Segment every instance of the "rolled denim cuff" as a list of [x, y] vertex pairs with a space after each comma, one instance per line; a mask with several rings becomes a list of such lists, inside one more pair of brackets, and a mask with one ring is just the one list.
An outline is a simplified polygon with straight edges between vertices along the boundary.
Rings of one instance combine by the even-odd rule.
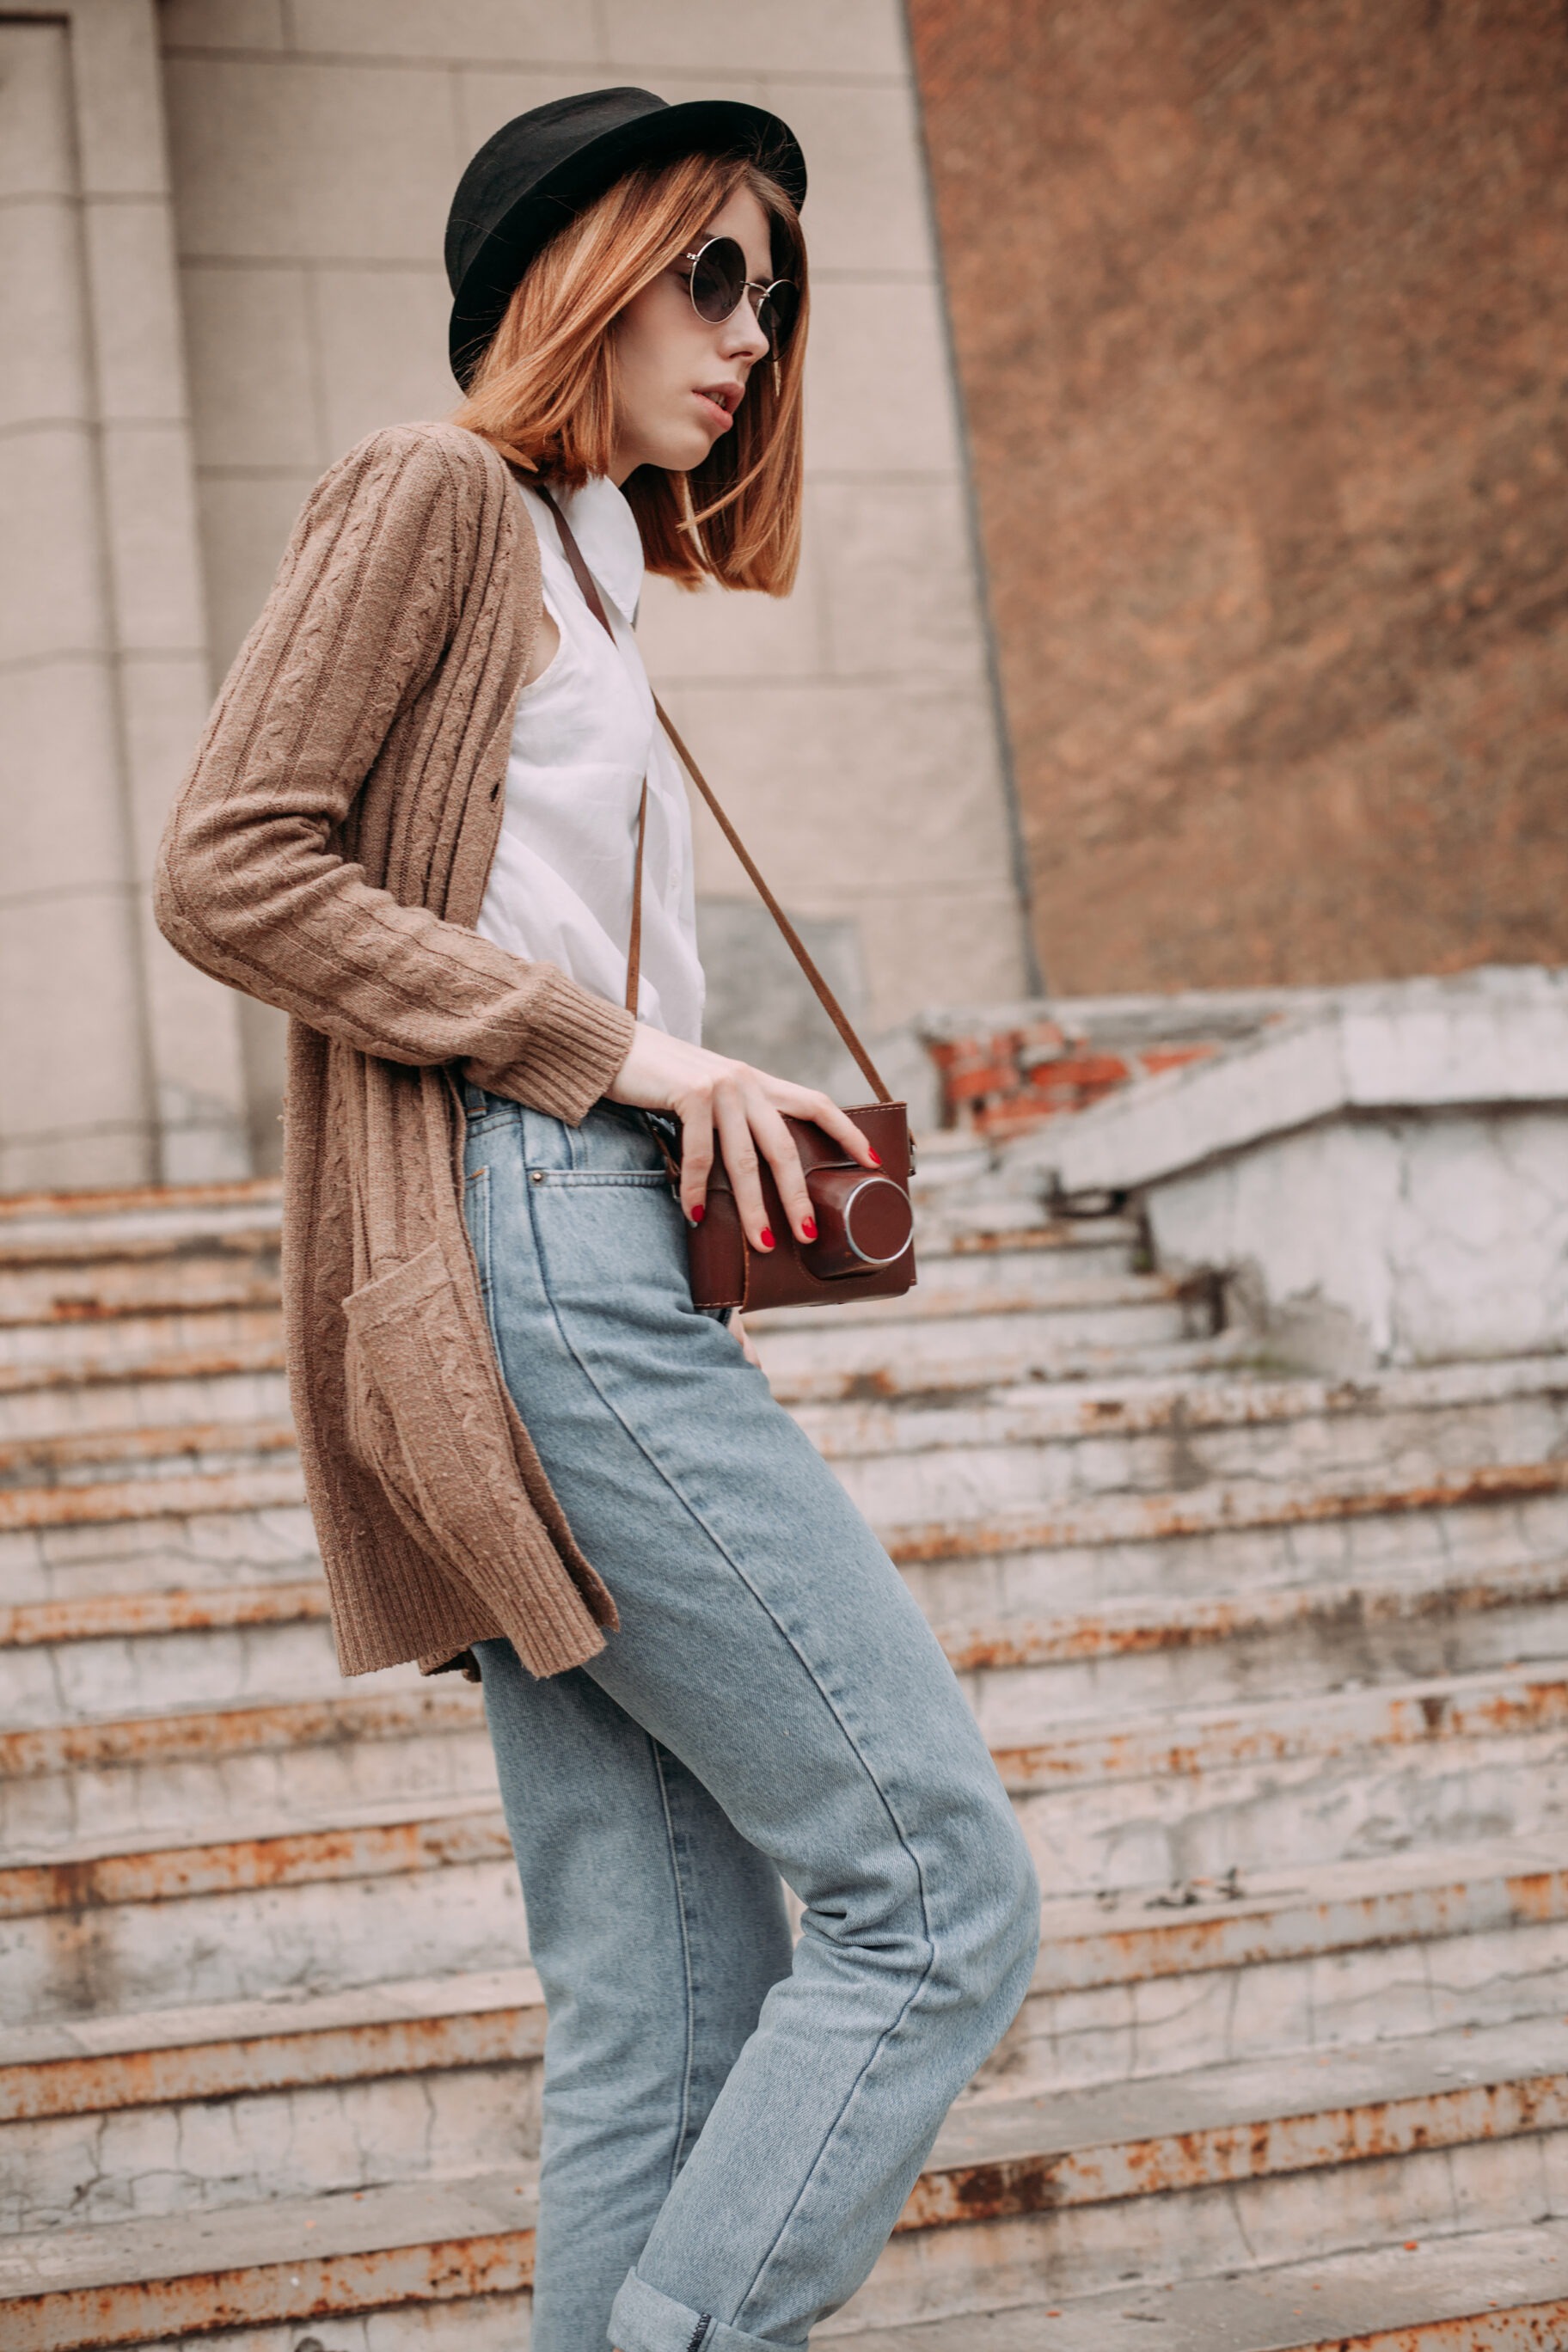
[[799, 2339], [798, 2347], [775, 2338], [763, 2339], [677, 2302], [644, 2283], [633, 2269], [616, 2295], [607, 2332], [609, 2342], [622, 2352], [805, 2352], [806, 2337]]

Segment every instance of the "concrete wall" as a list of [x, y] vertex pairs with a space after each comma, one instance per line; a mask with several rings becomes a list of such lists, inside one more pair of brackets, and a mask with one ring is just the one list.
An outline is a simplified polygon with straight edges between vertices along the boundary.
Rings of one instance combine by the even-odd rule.
[[1568, 794], [1561, 718], [1568, 685], [1568, 375], [1562, 288], [1568, 263], [1568, 21], [1555, 0], [910, 0], [1027, 835], [1041, 957], [1053, 992], [1312, 983], [1561, 959], [1568, 950]]
[[[1276, 1353], [1352, 1375], [1372, 1366], [1568, 1349], [1568, 971], [1496, 967], [1460, 975], [1302, 992], [1296, 1005], [1203, 1060], [1133, 1085], [1078, 1116], [1050, 1122], [1005, 1153], [1014, 1173], [1050, 1171], [1066, 1192], [1129, 1192], [1142, 1204], [1157, 1263], [1168, 1272], [1216, 1271], [1229, 1278], [1234, 1306]], [[1217, 999], [1213, 1031], [1242, 1004]]]
[[[448, 412], [456, 396], [444, 360], [447, 299], [439, 257], [446, 209], [462, 163], [504, 119], [553, 96], [602, 84], [636, 81], [676, 100], [716, 93], [753, 99], [782, 112], [801, 135], [813, 178], [805, 216], [814, 262], [807, 535], [803, 580], [790, 602], [649, 588], [641, 627], [650, 669], [763, 867], [873, 1029], [887, 1029], [931, 1000], [1006, 995], [1022, 984], [1022, 926], [1011, 869], [1003, 779], [967, 532], [965, 489], [901, 14], [894, 0], [165, 0], [164, 66], [214, 671], [220, 674], [260, 604], [298, 506], [321, 467], [379, 423]], [[698, 876], [719, 1043], [744, 1052], [767, 1040], [804, 1075], [833, 1066], [832, 1033], [770, 949], [765, 922], [714, 827], [699, 813]], [[273, 1131], [277, 1033], [264, 1009], [245, 1010], [249, 1088], [259, 1150]]]
[[75, 0], [44, 9], [7, 8], [0, 28], [0, 501], [6, 552], [0, 572], [0, 1190], [226, 1176], [247, 1165], [234, 1002], [181, 962], [152, 929], [145, 887], [167, 798], [205, 710], [206, 668], [153, 16], [150, 0]]

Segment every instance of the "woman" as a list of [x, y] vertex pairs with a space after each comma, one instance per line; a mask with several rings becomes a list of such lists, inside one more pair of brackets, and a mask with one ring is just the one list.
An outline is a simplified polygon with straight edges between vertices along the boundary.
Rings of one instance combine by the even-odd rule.
[[[692, 1310], [681, 1220], [700, 1221], [717, 1139], [754, 1246], [772, 1247], [755, 1170], [768, 1161], [795, 1234], [810, 1239], [810, 1203], [783, 1113], [815, 1120], [868, 1161], [860, 1134], [828, 1098], [702, 1049], [687, 809], [630, 634], [645, 562], [675, 579], [785, 593], [797, 562], [805, 291], [800, 152], [784, 124], [756, 110], [610, 90], [541, 108], [500, 131], [464, 174], [447, 237], [455, 363], [468, 395], [453, 424], [381, 432], [334, 467], [308, 502], [268, 607], [237, 661], [169, 825], [159, 877], [159, 920], [187, 957], [291, 1013], [284, 1176], [286, 1319], [295, 1412], [344, 1671], [477, 1663], [548, 2015], [534, 2352], [727, 2352], [795, 2346], [867, 2276], [953, 2097], [1015, 2015], [1033, 1966], [1038, 1896], [1019, 1832], [953, 1676], [886, 1555], [721, 1321]], [[638, 1017], [620, 1006], [646, 776]], [[646, 1113], [680, 1121], [679, 1206]], [[584, 602], [569, 541], [580, 540], [605, 621]], [[805, 1906], [793, 1958], [782, 1884]]]

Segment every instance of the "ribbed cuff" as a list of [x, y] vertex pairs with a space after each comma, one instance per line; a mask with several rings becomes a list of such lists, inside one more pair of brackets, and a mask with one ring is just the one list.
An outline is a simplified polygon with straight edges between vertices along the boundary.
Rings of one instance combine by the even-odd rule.
[[[795, 2352], [795, 2347], [778, 2338], [763, 2339], [679, 2304], [644, 2283], [633, 2269], [614, 2299], [607, 2333], [608, 2341], [622, 2352]], [[806, 2338], [798, 2339], [800, 2352], [805, 2352]]]
[[489, 1091], [576, 1126], [610, 1087], [630, 1050], [636, 1024], [632, 1013], [588, 992], [559, 971], [551, 969], [530, 1005], [527, 1050], [510, 1065], [494, 1066], [472, 1058], [462, 1065], [464, 1076]]

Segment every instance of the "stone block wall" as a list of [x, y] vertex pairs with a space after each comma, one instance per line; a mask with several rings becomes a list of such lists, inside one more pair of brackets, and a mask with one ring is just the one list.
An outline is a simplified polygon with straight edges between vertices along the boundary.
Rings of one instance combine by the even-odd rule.
[[[298, 507], [321, 469], [380, 423], [450, 412], [441, 238], [452, 186], [471, 152], [511, 114], [575, 89], [636, 82], [671, 99], [740, 96], [773, 107], [798, 131], [808, 158], [814, 313], [808, 388], [808, 500], [803, 578], [788, 603], [650, 586], [640, 625], [649, 669], [760, 864], [791, 912], [808, 920], [869, 1026], [888, 1030], [931, 1000], [994, 1001], [1024, 983], [1023, 936], [908, 50], [897, 0], [737, 0], [731, 6], [621, 0], [165, 0], [163, 37], [213, 665], [220, 676], [260, 604]], [[837, 1044], [792, 968], [781, 972], [744, 880], [710, 819], [698, 812], [698, 887], [721, 1045], [773, 1038], [803, 1076], [826, 1075]], [[276, 1028], [263, 1007], [244, 1009], [258, 1144], [265, 1150], [278, 1081]]]
[[176, 958], [153, 929], [146, 890], [169, 793], [199, 730], [208, 699], [205, 637], [153, 0], [57, 0], [0, 15], [0, 1191], [230, 1177], [248, 1165], [233, 1000]]
[[1568, 373], [1562, 289], [1568, 268], [1568, 18], [1550, 0], [909, 0], [1031, 868], [1038, 948], [1052, 993], [1331, 982], [1560, 958], [1568, 948], [1568, 807], [1561, 715], [1568, 690]]

